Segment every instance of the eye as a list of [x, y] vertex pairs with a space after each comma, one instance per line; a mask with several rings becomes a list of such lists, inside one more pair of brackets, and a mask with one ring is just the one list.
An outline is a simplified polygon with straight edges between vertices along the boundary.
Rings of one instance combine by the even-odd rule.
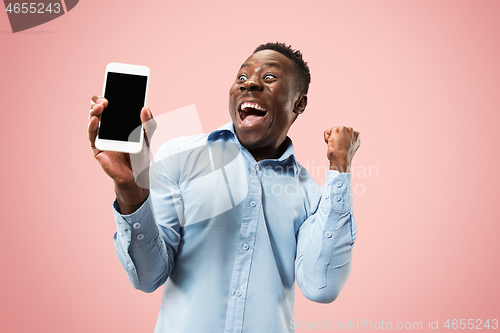
[[277, 77], [273, 74], [267, 74], [262, 78], [265, 80], [271, 80], [276, 78]]
[[240, 74], [237, 79], [240, 81], [244, 81], [247, 80], [247, 76], [244, 74]]

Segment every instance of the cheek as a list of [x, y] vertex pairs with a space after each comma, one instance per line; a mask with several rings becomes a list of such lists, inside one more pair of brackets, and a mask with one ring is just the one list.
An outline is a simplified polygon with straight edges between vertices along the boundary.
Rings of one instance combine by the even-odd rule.
[[230, 89], [229, 91], [229, 95], [231, 99], [232, 97], [238, 90], [238, 88], [236, 84], [233, 84]]
[[292, 96], [290, 96], [287, 94], [280, 94], [277, 99], [278, 102], [281, 107], [282, 111], [287, 113], [293, 111], [293, 105]]
[[293, 109], [293, 102], [294, 104], [293, 97], [293, 91], [292, 91], [287, 87], [282, 85], [278, 87], [277, 86], [274, 93], [276, 97], [276, 99], [282, 107], [283, 109], [292, 111]]

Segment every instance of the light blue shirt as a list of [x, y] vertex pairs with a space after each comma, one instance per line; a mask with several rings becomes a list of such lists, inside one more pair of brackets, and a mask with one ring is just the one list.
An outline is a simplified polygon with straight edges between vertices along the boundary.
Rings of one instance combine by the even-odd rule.
[[313, 301], [327, 303], [335, 300], [345, 283], [351, 270], [352, 248], [357, 233], [352, 213], [351, 174], [328, 170], [324, 187], [319, 186], [302, 166], [296, 162], [291, 142], [280, 159], [256, 161], [237, 139], [231, 122], [212, 133], [175, 139], [164, 144], [155, 156], [150, 172], [151, 190], [150, 197], [137, 211], [129, 215], [120, 215], [116, 202], [113, 206], [118, 230], [114, 236], [117, 254], [133, 286], [146, 292], [151, 292], [164, 284], [162, 302], [155, 332], [182, 333], [268, 333], [293, 332], [295, 279], [305, 297]]

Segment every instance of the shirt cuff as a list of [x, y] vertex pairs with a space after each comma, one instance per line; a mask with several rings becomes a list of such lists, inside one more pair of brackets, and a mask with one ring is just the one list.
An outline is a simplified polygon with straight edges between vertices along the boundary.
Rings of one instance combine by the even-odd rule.
[[331, 170], [327, 172], [323, 197], [323, 200], [329, 200], [331, 209], [341, 212], [348, 212], [352, 213], [352, 196], [351, 173], [341, 173], [336, 170]]
[[121, 214], [116, 199], [113, 203], [113, 211], [115, 218], [118, 234], [122, 237], [126, 238], [131, 246], [138, 246], [150, 242], [158, 236], [158, 229], [154, 220], [152, 208], [151, 198], [149, 195], [145, 202], [133, 213], [126, 215]]

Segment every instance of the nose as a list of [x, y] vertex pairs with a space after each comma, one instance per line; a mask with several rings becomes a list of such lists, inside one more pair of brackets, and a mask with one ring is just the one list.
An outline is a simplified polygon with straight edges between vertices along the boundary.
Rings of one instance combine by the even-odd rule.
[[240, 84], [240, 90], [243, 91], [245, 90], [250, 91], [258, 91], [263, 90], [263, 86], [262, 85], [259, 81], [254, 78], [250, 78]]

